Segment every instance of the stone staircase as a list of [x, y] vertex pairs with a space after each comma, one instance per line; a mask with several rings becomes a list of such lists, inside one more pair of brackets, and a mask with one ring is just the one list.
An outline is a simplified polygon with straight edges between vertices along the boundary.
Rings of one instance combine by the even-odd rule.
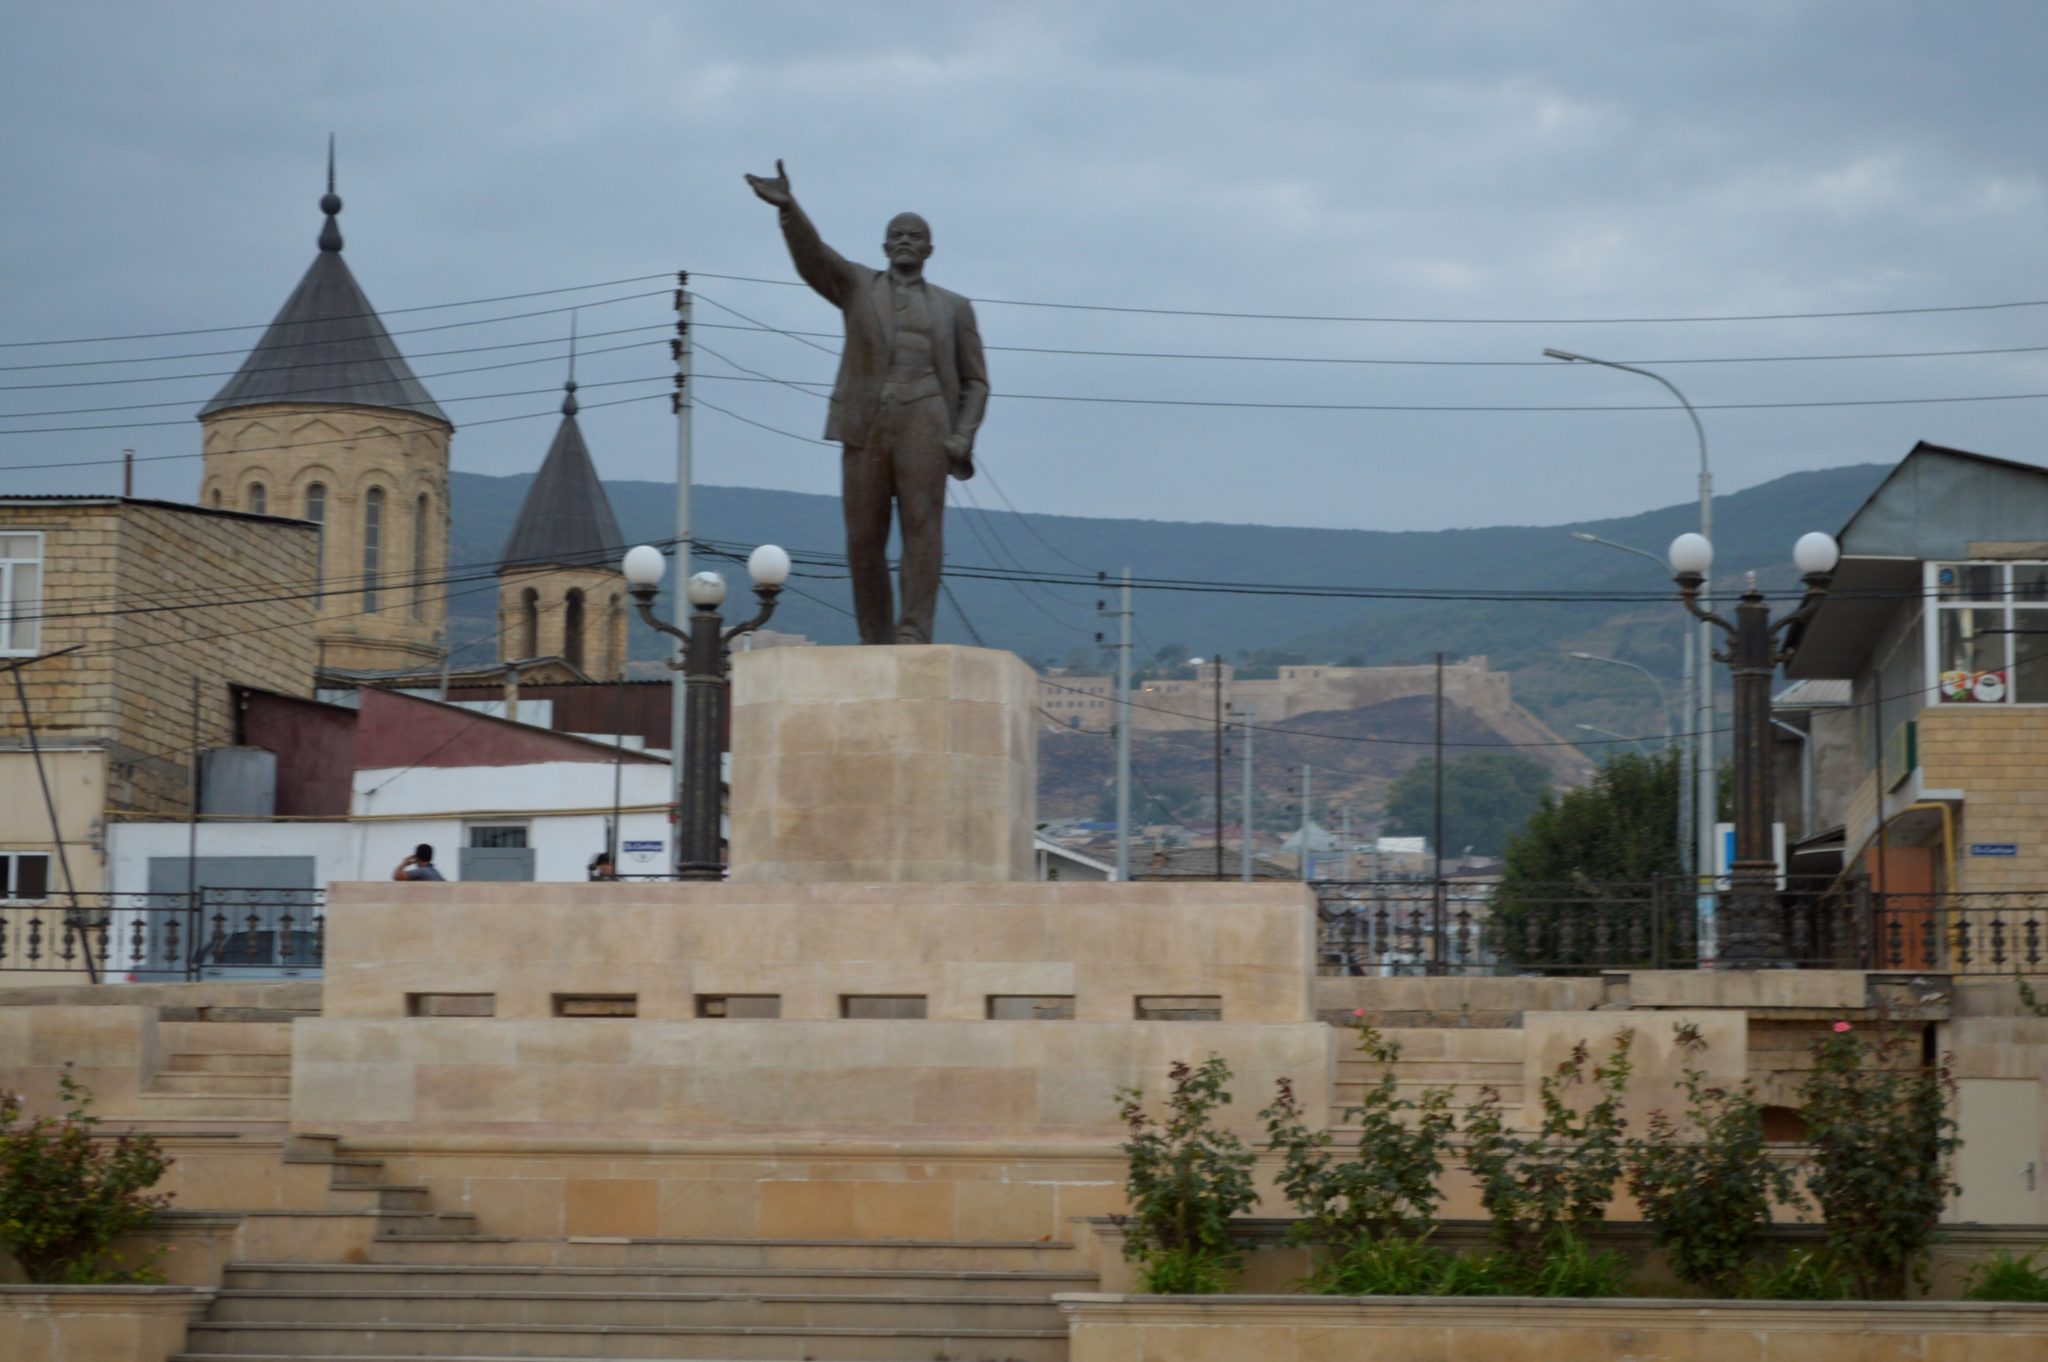
[[282, 1131], [288, 1126], [291, 1077], [291, 1021], [283, 1017], [258, 1019], [184, 1020], [159, 1022], [160, 1063], [148, 1086], [135, 1097], [134, 1125], [160, 1131], [201, 1128], [217, 1131]]
[[[348, 1157], [332, 1137], [293, 1136], [284, 1154], [289, 1166], [326, 1166], [328, 1210], [260, 1213], [244, 1242], [246, 1259], [229, 1264], [218, 1296], [173, 1362], [360, 1362], [364, 1359], [449, 1358], [472, 1362], [582, 1358], [785, 1359], [789, 1362], [1067, 1362], [1067, 1330], [1052, 1295], [1098, 1287], [1076, 1249], [1065, 1243], [516, 1237], [477, 1234], [473, 1216], [434, 1214], [425, 1189], [385, 1183], [380, 1161]], [[337, 1217], [358, 1219], [346, 1237], [326, 1232]]]

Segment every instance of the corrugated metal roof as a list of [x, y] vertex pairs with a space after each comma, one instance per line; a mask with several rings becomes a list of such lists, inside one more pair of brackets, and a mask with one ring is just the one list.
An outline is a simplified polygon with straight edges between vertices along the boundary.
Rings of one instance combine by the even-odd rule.
[[229, 409], [280, 402], [309, 402], [403, 410], [443, 422], [448, 419], [415, 376], [341, 257], [342, 241], [336, 220], [341, 201], [330, 192], [321, 203], [328, 215], [319, 242], [321, 251], [237, 373], [199, 413], [201, 418]]
[[578, 426], [573, 381], [563, 405], [564, 415], [546, 457], [528, 493], [501, 559], [501, 565], [543, 564], [617, 567], [624, 551], [621, 533]]

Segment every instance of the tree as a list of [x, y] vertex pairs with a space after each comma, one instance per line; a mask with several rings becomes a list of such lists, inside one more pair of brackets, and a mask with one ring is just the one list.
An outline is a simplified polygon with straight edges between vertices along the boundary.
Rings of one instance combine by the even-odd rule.
[[[1518, 828], [1539, 808], [1550, 787], [1550, 771], [1541, 763], [1516, 753], [1473, 753], [1445, 764], [1443, 785], [1444, 851], [1448, 855], [1467, 847], [1486, 856], [1500, 853]], [[1434, 836], [1436, 767], [1433, 758], [1417, 762], [1389, 787], [1385, 833], [1398, 836]]]
[[1491, 916], [1499, 948], [1509, 959], [1523, 964], [1616, 966], [1649, 963], [1653, 936], [1650, 920], [1654, 897], [1645, 891], [1645, 882], [1682, 872], [1677, 830], [1678, 758], [1674, 749], [1654, 755], [1616, 754], [1589, 785], [1556, 796], [1546, 795], [1522, 831], [1509, 842]]
[[1615, 755], [1588, 785], [1557, 796], [1546, 794], [1519, 834], [1507, 844], [1503, 887], [1519, 882], [1640, 881], [1683, 873], [1677, 836], [1678, 764], [1675, 748], [1651, 756], [1628, 753]]

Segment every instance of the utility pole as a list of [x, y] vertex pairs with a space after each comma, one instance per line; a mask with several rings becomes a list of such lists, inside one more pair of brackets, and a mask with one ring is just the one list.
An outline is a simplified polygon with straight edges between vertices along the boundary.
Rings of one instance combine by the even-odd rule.
[[1253, 828], [1254, 812], [1253, 723], [1249, 707], [1241, 711], [1244, 724], [1242, 787], [1240, 806], [1241, 836], [1241, 879], [1248, 884], [1253, 878]]
[[[692, 305], [687, 271], [679, 271], [673, 300], [677, 319], [672, 349], [676, 370], [671, 408], [676, 420], [676, 445], [675, 602], [681, 606], [692, 571], [692, 433], [693, 395], [690, 382], [693, 370]], [[680, 811], [682, 806], [681, 775], [684, 769], [684, 753], [687, 680], [683, 667], [683, 646], [680, 639], [672, 646], [670, 752], [675, 785], [677, 819], [670, 828], [670, 860], [672, 873], [680, 874], [682, 867]]]
[[1443, 957], [1446, 899], [1443, 875], [1444, 799], [1443, 730], [1444, 726], [1443, 653], [1439, 651], [1435, 655], [1434, 784], [1434, 810], [1432, 920], [1431, 973], [1440, 973]]
[[1299, 878], [1305, 882], [1311, 878], [1310, 851], [1311, 807], [1311, 767], [1305, 763], [1302, 769], [1302, 783], [1299, 870]]
[[[1116, 737], [1115, 780], [1116, 818], [1116, 880], [1126, 883], [1130, 877], [1130, 798], [1131, 770], [1130, 749], [1131, 703], [1130, 699], [1132, 628], [1131, 570], [1123, 569], [1118, 611], [1108, 612], [1098, 600], [1098, 612], [1112, 615], [1119, 620], [1118, 665], [1114, 730]], [[1098, 583], [1106, 581], [1104, 574], [1098, 573]], [[1103, 640], [1099, 632], [1095, 637], [1099, 645]]]
[[1687, 720], [1694, 710], [1691, 701], [1696, 689], [1694, 672], [1695, 631], [1689, 628], [1683, 636], [1683, 668], [1678, 716], [1683, 730], [1676, 745], [1676, 777], [1678, 786], [1676, 839], [1680, 874], [1690, 874], [1696, 856], [1695, 835], [1693, 773], [1696, 756], [1692, 724]]
[[1219, 881], [1224, 879], [1224, 851], [1222, 835], [1223, 807], [1224, 719], [1223, 720], [1221, 653], [1216, 653], [1210, 659], [1213, 687], [1214, 757], [1213, 808], [1214, 878]]

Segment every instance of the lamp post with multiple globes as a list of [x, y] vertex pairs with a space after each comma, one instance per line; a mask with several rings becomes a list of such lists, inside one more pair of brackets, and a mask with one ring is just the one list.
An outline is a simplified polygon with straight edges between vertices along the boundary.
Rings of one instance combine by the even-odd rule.
[[718, 611], [727, 591], [720, 575], [705, 570], [691, 575], [684, 592], [693, 608], [687, 631], [657, 618], [652, 607], [667, 562], [659, 550], [644, 544], [627, 551], [623, 565], [631, 597], [642, 619], [653, 628], [683, 642], [683, 660], [667, 664], [685, 672], [686, 694], [683, 748], [678, 774], [678, 874], [685, 879], [722, 879], [724, 868], [719, 846], [722, 809], [720, 759], [729, 684], [729, 645], [734, 638], [763, 626], [773, 614], [779, 593], [791, 570], [789, 554], [775, 544], [756, 547], [746, 564], [761, 606], [756, 616], [727, 630]]
[[1720, 914], [1715, 955], [1729, 967], [1752, 968], [1782, 963], [1784, 944], [1777, 908], [1778, 867], [1773, 846], [1774, 813], [1770, 777], [1772, 676], [1788, 654], [1781, 641], [1785, 634], [1811, 617], [1822, 601], [1839, 558], [1839, 547], [1830, 535], [1814, 531], [1798, 539], [1793, 556], [1805, 584], [1805, 594], [1797, 608], [1773, 622], [1764, 596], [1751, 573], [1731, 622], [1699, 604], [1699, 595], [1713, 560], [1713, 546], [1704, 536], [1690, 532], [1673, 539], [1668, 556], [1683, 603], [1698, 619], [1728, 635], [1729, 647], [1712, 655], [1730, 665], [1733, 686], [1735, 845], [1725, 912]]

